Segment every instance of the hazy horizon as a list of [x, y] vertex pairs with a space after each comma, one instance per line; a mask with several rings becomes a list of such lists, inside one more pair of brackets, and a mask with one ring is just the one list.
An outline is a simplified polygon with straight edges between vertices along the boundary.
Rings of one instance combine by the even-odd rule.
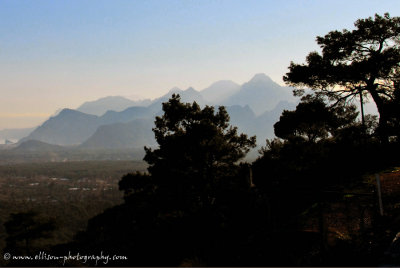
[[397, 1], [263, 1], [259, 0], [245, 1], [226, 0], [214, 1], [127, 1], [121, 0], [111, 1], [101, 0], [97, 1], [3, 0], [0, 4], [0, 70], [1, 74], [0, 85], [3, 100], [0, 106], [0, 129], [32, 127], [37, 126], [61, 108], [76, 108], [83, 103], [108, 96], [124, 96], [130, 98], [155, 98], [164, 94], [174, 87], [185, 89], [189, 87], [201, 90], [220, 80], [231, 80], [239, 84], [245, 83], [258, 73], [264, 73], [277, 83], [283, 85], [282, 79], [291, 61], [302, 63], [309, 52], [318, 49], [315, 38], [332, 30], [351, 29], [357, 19], [389, 12], [392, 17], [400, 15], [400, 6]]

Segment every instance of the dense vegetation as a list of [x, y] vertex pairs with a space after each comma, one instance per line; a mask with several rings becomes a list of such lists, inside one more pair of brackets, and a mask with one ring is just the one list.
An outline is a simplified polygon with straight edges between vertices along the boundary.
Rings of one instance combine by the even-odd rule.
[[[393, 195], [386, 199], [385, 214], [381, 215], [378, 205], [373, 174], [388, 170], [400, 164], [399, 100], [400, 92], [400, 19], [386, 15], [356, 21], [354, 31], [335, 31], [317, 39], [323, 54], [312, 53], [308, 56], [306, 65], [291, 64], [284, 81], [295, 86], [307, 86], [313, 89], [312, 93], [296, 90], [303, 97], [294, 111], [284, 111], [274, 126], [276, 138], [268, 141], [253, 164], [241, 162], [248, 151], [255, 146], [256, 138], [238, 133], [237, 129], [229, 124], [229, 116], [224, 107], [201, 107], [196, 103], [182, 103], [178, 94], [163, 104], [163, 114], [156, 118], [154, 132], [158, 148], [145, 148], [145, 160], [148, 165], [147, 172], [126, 173], [119, 182], [119, 189], [123, 194], [123, 202], [107, 209], [89, 220], [86, 230], [80, 231], [71, 242], [51, 247], [34, 243], [49, 236], [55, 229], [53, 219], [42, 219], [32, 212], [15, 214], [4, 225], [7, 232], [6, 251], [15, 254], [31, 254], [47, 248], [57, 256], [69, 251], [90, 255], [102, 252], [124, 256], [128, 258], [107, 265], [141, 266], [372, 266], [383, 264], [399, 264], [399, 254], [385, 255], [393, 239], [399, 231], [398, 220], [400, 199]], [[353, 96], [360, 96], [361, 103], [370, 96], [377, 105], [380, 117], [362, 115], [359, 121], [359, 111], [350, 103]], [[33, 265], [28, 262], [9, 262], [9, 264]], [[46, 265], [60, 265], [47, 261]]]

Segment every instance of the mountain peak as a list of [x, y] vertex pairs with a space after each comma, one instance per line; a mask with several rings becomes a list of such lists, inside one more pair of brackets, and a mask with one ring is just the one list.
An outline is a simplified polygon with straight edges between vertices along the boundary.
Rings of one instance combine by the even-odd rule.
[[265, 74], [263, 73], [259, 73], [255, 75], [254, 76], [249, 82], [256, 82], [263, 81], [268, 82], [266, 81], [270, 82], [273, 82], [271, 78]]
[[[229, 86], [234, 87], [232, 86], [239, 87], [241, 86], [237, 84], [231, 80], [220, 80], [218, 81], [217, 81], [211, 84], [208, 88], [210, 88], [220, 86], [225, 86], [225, 87]], [[206, 90], [205, 88], [203, 91]]]
[[78, 110], [76, 110], [68, 108], [65, 108], [61, 110], [57, 115], [57, 116], [74, 115], [84, 115], [93, 116], [95, 115], [90, 115], [85, 113]]
[[65, 108], [61, 110], [58, 114], [59, 115], [71, 114], [78, 113], [78, 111], [68, 108]]
[[240, 85], [237, 84], [230, 80], [221, 80], [216, 82], [215, 82], [209, 86], [209, 87], [202, 90], [201, 93], [207, 101], [211, 104], [217, 104], [228, 98], [236, 93], [240, 90]]
[[190, 87], [186, 89], [185, 92], [190, 93], [199, 93], [192, 87]]

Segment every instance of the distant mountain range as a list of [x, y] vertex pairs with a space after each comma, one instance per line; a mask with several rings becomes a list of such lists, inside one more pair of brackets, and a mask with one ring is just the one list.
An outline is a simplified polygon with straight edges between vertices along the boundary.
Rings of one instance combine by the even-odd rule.
[[101, 98], [97, 100], [93, 101], [86, 102], [79, 106], [76, 110], [84, 113], [96, 115], [100, 116], [110, 110], [119, 112], [124, 110], [127, 108], [134, 106], [146, 106], [152, 103], [150, 99], [135, 101], [125, 98], [121, 96], [109, 96], [107, 97]]
[[212, 84], [212, 85], [205, 89], [201, 91], [201, 93], [204, 98], [208, 103], [213, 104], [221, 104], [228, 98], [240, 91], [241, 86], [229, 80], [222, 80]]
[[126, 123], [122, 123], [122, 122], [100, 126], [93, 135], [80, 145], [80, 148], [84, 149], [88, 148], [93, 149], [115, 149], [136, 148], [141, 147], [146, 145], [151, 147], [156, 145], [156, 142], [153, 133], [152, 133], [153, 121], [149, 119], [141, 118], [143, 119], [136, 119], [132, 121]]
[[[49, 148], [59, 149], [59, 147], [44, 146], [42, 143], [60, 146], [74, 146], [80, 149], [107, 149], [140, 148], [144, 146], [156, 146], [152, 131], [155, 115], [162, 115], [162, 103], [167, 101], [174, 94], [179, 94], [183, 102], [191, 102], [195, 101], [202, 106], [207, 105], [226, 106], [231, 119], [231, 124], [238, 127], [240, 131], [250, 135], [257, 135], [257, 143], [261, 145], [265, 144], [265, 139], [273, 137], [273, 125], [278, 119], [284, 109], [291, 110], [295, 108], [297, 100], [292, 96], [290, 88], [279, 86], [264, 74], [257, 74], [248, 82], [240, 86], [231, 81], [220, 81], [201, 91], [190, 88], [183, 90], [176, 88], [171, 89], [167, 94], [151, 101], [147, 100], [135, 102], [122, 97], [108, 97], [82, 104], [77, 110], [65, 109], [49, 119], [20, 141], [20, 146], [16, 148], [22, 151], [23, 147], [38, 149], [42, 147], [49, 151]], [[29, 140], [41, 141], [34, 143], [25, 144]]]
[[64, 149], [62, 146], [50, 144], [36, 140], [28, 140], [23, 142], [20, 145], [14, 149], [14, 151], [19, 152], [38, 152], [36, 151], [45, 152], [55, 152], [60, 151]]
[[258, 115], [264, 113], [265, 111], [273, 109], [279, 102], [284, 100], [289, 101], [296, 101], [292, 95], [292, 89], [288, 87], [282, 87], [276, 83], [272, 81], [269, 77], [264, 74], [257, 74], [248, 82], [243, 84], [240, 88], [240, 90], [229, 96], [220, 102], [225, 106], [238, 105], [244, 106], [249, 105], [252, 110]]
[[92, 135], [101, 124], [98, 116], [86, 114], [75, 110], [67, 109], [63, 109], [58, 115], [51, 117], [26, 137], [20, 141], [32, 140], [36, 140], [51, 144], [62, 145], [73, 145], [81, 143]]

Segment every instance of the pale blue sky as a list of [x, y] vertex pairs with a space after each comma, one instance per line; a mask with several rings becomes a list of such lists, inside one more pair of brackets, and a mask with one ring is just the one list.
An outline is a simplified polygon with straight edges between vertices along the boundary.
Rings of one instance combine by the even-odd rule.
[[310, 1], [204, 0], [182, 0], [178, 1], [164, 0], [85, 0], [0, 0], [0, 91], [1, 95], [0, 112], [0, 128], [28, 127], [38, 125], [59, 108], [75, 108], [85, 101], [111, 95], [134, 96], [153, 98], [165, 93], [174, 86], [184, 89], [192, 85], [198, 91], [218, 80], [232, 80], [240, 84], [246, 82], [256, 73], [265, 73], [280, 85], [290, 61], [303, 62], [308, 52], [318, 49], [314, 38], [337, 29], [351, 29], [356, 19], [389, 12], [393, 16], [400, 16], [400, 1], [348, 1]]

